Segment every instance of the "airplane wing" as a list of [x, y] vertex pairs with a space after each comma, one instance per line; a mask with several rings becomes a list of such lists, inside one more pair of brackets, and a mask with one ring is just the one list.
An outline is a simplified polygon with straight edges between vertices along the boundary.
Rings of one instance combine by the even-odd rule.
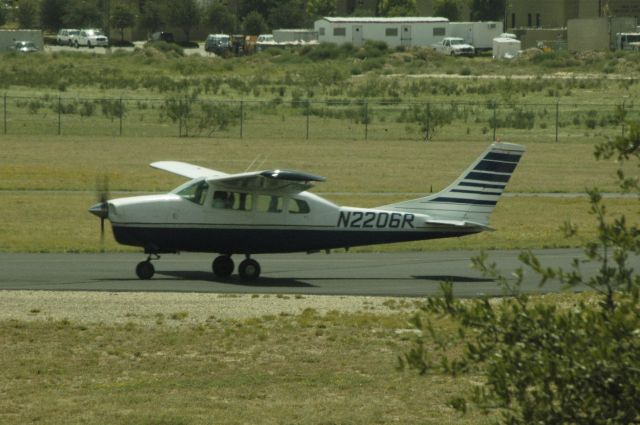
[[202, 177], [221, 177], [228, 176], [228, 174], [219, 171], [206, 168], [178, 161], [160, 161], [149, 164], [152, 167], [166, 171], [192, 179]]
[[214, 177], [207, 178], [207, 181], [225, 185], [231, 188], [249, 190], [271, 190], [291, 192], [300, 192], [308, 189], [312, 187], [314, 182], [321, 182], [326, 181], [324, 177], [318, 176], [303, 172], [287, 170], [267, 170]]

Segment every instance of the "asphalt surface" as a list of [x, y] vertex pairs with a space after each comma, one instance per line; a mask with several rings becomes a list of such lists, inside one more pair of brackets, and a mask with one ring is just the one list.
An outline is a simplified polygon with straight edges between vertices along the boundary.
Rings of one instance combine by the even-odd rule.
[[[255, 256], [262, 266], [262, 274], [259, 280], [249, 283], [243, 281], [236, 275], [226, 280], [216, 279], [210, 271], [213, 255], [184, 253], [180, 255], [166, 255], [154, 263], [157, 272], [150, 281], [138, 280], [134, 271], [136, 264], [146, 258], [143, 254], [0, 254], [0, 290], [107, 291], [247, 293], [394, 296], [418, 297], [439, 294], [440, 281], [452, 281], [455, 294], [460, 297], [501, 296], [503, 291], [494, 280], [486, 278], [471, 267], [471, 258], [479, 254], [474, 251], [448, 251], [441, 252], [379, 253], [287, 254]], [[574, 258], [583, 256], [580, 249], [534, 250], [543, 265], [553, 267], [562, 266], [568, 268]], [[520, 251], [489, 251], [489, 257], [507, 277], [513, 280], [512, 271], [521, 265], [517, 258]], [[563, 289], [559, 282], [548, 282], [541, 288], [539, 284], [540, 278], [526, 268], [522, 290], [528, 293], [556, 292]], [[581, 269], [587, 274], [595, 274], [598, 264], [584, 264]], [[640, 259], [634, 257], [632, 261], [636, 270], [640, 267]], [[243, 257], [235, 256], [236, 267]], [[584, 286], [572, 290], [585, 290]]]

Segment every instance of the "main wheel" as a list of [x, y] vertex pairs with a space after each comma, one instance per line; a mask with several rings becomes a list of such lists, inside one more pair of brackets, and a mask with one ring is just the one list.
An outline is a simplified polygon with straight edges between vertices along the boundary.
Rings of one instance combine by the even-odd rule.
[[239, 268], [239, 274], [242, 279], [246, 281], [252, 281], [257, 280], [260, 274], [261, 270], [260, 266], [258, 262], [252, 259], [245, 259], [240, 263]]
[[147, 260], [147, 261], [140, 262], [136, 267], [136, 273], [139, 278], [143, 280], [147, 280], [152, 278], [155, 272], [154, 266], [153, 266], [151, 262]]
[[226, 255], [221, 255], [216, 257], [212, 264], [212, 269], [214, 274], [218, 277], [222, 278], [226, 278], [230, 276], [233, 272], [234, 268], [234, 263], [230, 256]]

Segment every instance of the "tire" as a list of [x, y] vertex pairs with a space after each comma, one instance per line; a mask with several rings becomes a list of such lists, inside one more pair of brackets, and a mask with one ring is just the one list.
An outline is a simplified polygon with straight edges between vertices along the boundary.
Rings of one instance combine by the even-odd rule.
[[150, 261], [144, 261], [139, 263], [136, 267], [136, 275], [142, 280], [148, 280], [152, 278], [155, 272], [154, 267]]
[[212, 264], [212, 270], [215, 275], [220, 278], [227, 278], [233, 273], [234, 267], [234, 263], [230, 256], [226, 255], [221, 255], [216, 257]]
[[259, 264], [257, 261], [250, 259], [246, 259], [240, 263], [239, 268], [239, 274], [242, 280], [249, 281], [253, 281], [257, 280], [260, 275], [261, 269]]

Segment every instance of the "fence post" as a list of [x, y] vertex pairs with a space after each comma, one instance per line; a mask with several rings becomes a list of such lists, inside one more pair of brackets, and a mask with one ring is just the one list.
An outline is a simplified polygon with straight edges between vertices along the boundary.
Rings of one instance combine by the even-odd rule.
[[61, 96], [59, 96], [58, 99], [58, 135], [61, 135]]
[[368, 138], [368, 103], [369, 102], [365, 101], [364, 122], [365, 120], [365, 140], [369, 139]]
[[310, 107], [310, 101], [311, 100], [307, 99], [306, 106], [306, 140], [310, 139], [309, 138], [309, 125]]
[[3, 107], [3, 113], [4, 119], [3, 117], [4, 127], [4, 134], [7, 134], [7, 96], [5, 92], [4, 96]]
[[123, 103], [122, 96], [119, 100], [119, 136], [122, 136], [123, 130]]
[[182, 137], [182, 119], [183, 121], [182, 101], [183, 100], [179, 99], [179, 110], [178, 108], [179, 114], [178, 113], [179, 121], [179, 133], [178, 137]]
[[626, 116], [625, 109], [625, 102], [623, 99], [621, 115], [622, 119], [622, 136], [624, 139], [625, 133], [625, 114]]
[[430, 121], [430, 115], [431, 117], [430, 110], [430, 104], [431, 103], [427, 102], [426, 109], [427, 113], [426, 115], [427, 121], [426, 130], [426, 134], [425, 141], [427, 142], [429, 141]]
[[243, 108], [244, 110], [244, 103], [242, 99], [240, 102], [240, 139], [243, 139], [243, 125], [244, 113]]
[[493, 110], [493, 140], [495, 143], [496, 139], [496, 134], [497, 120], [496, 113], [497, 107], [497, 103], [494, 99], [492, 102]]
[[555, 130], [555, 140], [556, 144], [558, 142], [559, 130], [559, 100], [557, 100], [556, 103], [556, 111]]

